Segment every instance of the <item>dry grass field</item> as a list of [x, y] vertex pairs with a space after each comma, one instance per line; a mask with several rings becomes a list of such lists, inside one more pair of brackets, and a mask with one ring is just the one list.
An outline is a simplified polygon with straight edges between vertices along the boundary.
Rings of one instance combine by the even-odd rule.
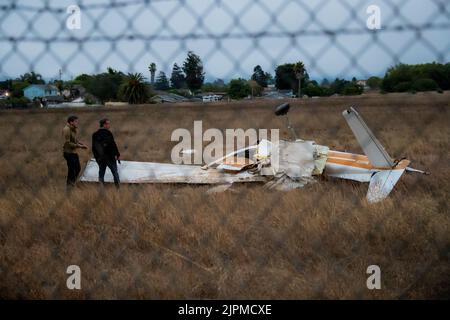
[[[357, 97], [338, 97], [292, 101], [291, 119], [301, 137], [338, 150], [362, 152], [340, 112], [354, 104], [391, 156], [410, 158], [413, 167], [431, 171], [431, 176], [405, 175], [386, 201], [370, 206], [364, 198], [368, 185], [322, 178], [305, 188], [284, 193], [264, 190], [261, 185], [239, 185], [224, 193], [206, 195], [207, 186], [161, 185], [125, 185], [118, 191], [108, 186], [103, 190], [96, 184], [81, 184], [68, 196], [65, 192], [66, 165], [62, 155], [61, 130], [68, 115], [75, 113], [80, 117], [80, 138], [88, 143], [100, 117], [108, 116], [124, 160], [170, 162], [170, 152], [175, 143], [170, 141], [171, 132], [177, 128], [193, 129], [193, 120], [203, 120], [203, 128], [280, 128], [282, 138], [290, 137], [282, 119], [273, 116], [272, 108], [283, 101], [260, 101], [210, 104], [149, 105], [145, 106], [67, 110], [3, 110], [0, 115], [0, 298], [52, 299], [144, 298], [149, 299], [197, 298], [220, 299], [422, 299], [450, 297], [450, 112], [450, 93], [367, 95]], [[68, 291], [66, 267], [74, 264], [80, 266], [82, 275], [81, 290]], [[368, 290], [366, 269], [370, 265], [380, 265], [382, 290]], [[82, 167], [90, 157], [90, 152], [80, 151]]]

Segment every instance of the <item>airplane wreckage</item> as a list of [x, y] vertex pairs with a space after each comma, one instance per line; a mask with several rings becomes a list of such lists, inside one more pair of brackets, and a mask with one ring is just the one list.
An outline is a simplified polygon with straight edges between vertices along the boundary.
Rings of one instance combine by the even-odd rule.
[[[412, 172], [425, 174], [429, 173], [409, 167], [410, 161], [406, 159], [393, 160], [388, 154], [358, 113], [353, 107], [343, 112], [344, 117], [365, 154], [363, 155], [330, 150], [329, 147], [318, 145], [313, 141], [305, 141], [297, 138], [295, 131], [291, 126], [287, 115], [290, 107], [286, 102], [275, 109], [275, 116], [286, 116], [288, 127], [296, 138], [292, 141], [281, 140], [275, 143], [267, 140], [261, 140], [257, 144], [234, 152], [203, 166], [179, 164], [127, 161], [122, 161], [118, 168], [122, 183], [164, 183], [205, 184], [216, 185], [209, 191], [214, 192], [226, 191], [233, 183], [263, 182], [267, 188], [285, 191], [302, 187], [314, 181], [314, 176], [324, 175], [330, 177], [369, 183], [367, 197], [368, 203], [376, 203], [386, 198], [390, 193], [404, 172]], [[79, 181], [92, 182], [98, 182], [98, 165], [93, 158], [87, 165]], [[113, 182], [113, 178], [109, 170], [105, 176], [105, 182]]]

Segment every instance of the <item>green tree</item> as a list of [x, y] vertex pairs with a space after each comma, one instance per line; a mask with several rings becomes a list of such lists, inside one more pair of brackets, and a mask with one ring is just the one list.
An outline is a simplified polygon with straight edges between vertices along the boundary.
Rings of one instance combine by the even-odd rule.
[[48, 84], [50, 84], [54, 85], [59, 91], [60, 92], [62, 92], [63, 91], [65, 86], [65, 82], [62, 80], [55, 80], [52, 82]]
[[185, 77], [181, 68], [175, 63], [172, 70], [171, 79], [170, 77], [171, 86], [176, 89], [180, 89], [184, 87], [185, 85]]
[[155, 85], [155, 89], [158, 90], [167, 90], [170, 88], [169, 81], [167, 78], [166, 74], [162, 71], [160, 71], [156, 80]]
[[258, 82], [254, 80], [251, 80], [247, 82], [249, 84], [251, 89], [251, 93], [252, 97], [259, 96], [261, 96], [264, 90], [264, 89]]
[[228, 93], [232, 99], [241, 99], [247, 97], [251, 94], [251, 87], [249, 83], [244, 79], [238, 78], [240, 79], [234, 79], [230, 81], [228, 89]]
[[344, 85], [343, 94], [346, 95], [361, 95], [364, 91], [364, 87], [360, 85], [358, 85], [356, 81], [350, 81], [352, 82], [347, 82], [345, 86]]
[[8, 79], [4, 81], [0, 81], [0, 89], [7, 90], [12, 90], [12, 85], [13, 81], [12, 79]]
[[216, 79], [214, 82], [210, 83], [205, 83], [202, 87], [202, 91], [205, 92], [220, 92], [227, 91], [227, 87], [225, 83], [222, 79]]
[[363, 93], [364, 89], [364, 87], [358, 84], [356, 80], [356, 78], [354, 78], [350, 81], [343, 79], [336, 78], [334, 82], [330, 84], [330, 85], [329, 89], [324, 91], [324, 95], [338, 94], [343, 95], [359, 95]]
[[141, 104], [147, 102], [149, 95], [148, 89], [145, 84], [144, 80], [144, 76], [140, 73], [129, 73], [124, 79], [122, 84], [121, 84], [119, 96], [130, 104]]
[[428, 79], [424, 78], [425, 79], [419, 79], [415, 80], [412, 84], [412, 89], [416, 91], [434, 91], [440, 89], [439, 86], [436, 81], [432, 79]]
[[300, 65], [299, 63], [295, 64], [289, 63], [291, 64], [286, 64], [280, 65], [276, 68], [275, 75], [275, 85], [277, 89], [282, 90], [286, 90], [291, 89], [295, 93], [297, 93], [299, 88], [299, 83], [301, 80], [301, 87], [304, 87], [309, 80], [309, 76], [305, 68], [303, 75], [299, 82], [298, 76], [295, 71], [301, 71]]
[[275, 84], [275, 80], [272, 74], [271, 74], [267, 72], [265, 74], [268, 86], [269, 85], [273, 85]]
[[36, 73], [33, 71], [30, 72], [24, 74], [20, 76], [19, 77], [18, 81], [19, 80], [22, 82], [26, 82], [30, 84], [45, 84], [45, 82], [40, 74]]
[[371, 76], [367, 81], [367, 86], [372, 89], [379, 89], [381, 85], [382, 79], [378, 77], [374, 76]]
[[[419, 91], [426, 90], [431, 90], [436, 85], [438, 90], [450, 90], [450, 63], [445, 64], [433, 63], [429, 63], [427, 64], [410, 65], [404, 64], [400, 64], [388, 69], [386, 74], [382, 81], [381, 88], [387, 92], [397, 92], [419, 90]], [[423, 80], [428, 79], [428, 82]]]
[[381, 86], [384, 91], [389, 92], [402, 92], [407, 91], [412, 89], [413, 74], [411, 69], [408, 65], [404, 64], [400, 64], [394, 67], [389, 68], [382, 82]]
[[298, 97], [301, 98], [302, 96], [301, 87], [302, 89], [302, 79], [304, 78], [305, 74], [305, 67], [303, 62], [298, 62], [294, 65], [293, 69], [295, 76], [298, 81]]
[[74, 84], [78, 84], [83, 85], [91, 78], [91, 76], [87, 74], [82, 74], [75, 77], [75, 79], [73, 81]]
[[251, 77], [251, 80], [253, 80], [257, 82], [262, 88], [267, 87], [268, 85], [267, 73], [265, 73], [262, 69], [260, 65], [258, 65], [254, 68], [253, 72], [254, 71]]
[[187, 87], [192, 91], [199, 90], [202, 86], [204, 81], [205, 75], [203, 69], [203, 65], [200, 57], [191, 51], [189, 51], [186, 59], [183, 64], [183, 70], [185, 74]]
[[148, 69], [151, 75], [151, 84], [154, 85], [155, 81], [155, 75], [157, 68], [156, 69], [156, 64], [152, 62], [149, 66]]
[[324, 94], [324, 92], [321, 86], [318, 85], [317, 82], [313, 81], [310, 81], [306, 86], [303, 91], [304, 94], [310, 97], [323, 96]]
[[19, 80], [16, 80], [12, 81], [12, 88], [11, 97], [16, 98], [20, 98], [24, 96], [23, 90], [30, 85], [28, 82], [24, 82]]
[[347, 85], [348, 81], [347, 81], [343, 79], [336, 78], [335, 80], [330, 86], [331, 91], [336, 94], [343, 94], [345, 86]]
[[96, 97], [103, 102], [107, 101], [111, 101], [118, 100], [118, 95], [120, 87], [124, 80], [125, 76], [122, 72], [115, 70], [111, 68], [108, 68], [107, 72], [99, 74], [93, 75], [82, 75], [74, 80], [76, 81], [80, 81], [82, 85], [87, 91], [89, 93]]

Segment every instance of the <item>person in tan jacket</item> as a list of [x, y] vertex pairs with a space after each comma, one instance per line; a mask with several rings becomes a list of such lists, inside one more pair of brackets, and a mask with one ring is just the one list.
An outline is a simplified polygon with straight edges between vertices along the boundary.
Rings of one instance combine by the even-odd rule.
[[63, 155], [67, 163], [68, 170], [66, 184], [67, 182], [67, 187], [71, 187], [75, 186], [76, 181], [80, 172], [81, 168], [77, 151], [79, 149], [87, 149], [88, 147], [77, 139], [77, 132], [79, 121], [77, 116], [71, 116], [67, 119], [67, 123], [63, 129], [63, 136], [64, 140], [63, 151]]

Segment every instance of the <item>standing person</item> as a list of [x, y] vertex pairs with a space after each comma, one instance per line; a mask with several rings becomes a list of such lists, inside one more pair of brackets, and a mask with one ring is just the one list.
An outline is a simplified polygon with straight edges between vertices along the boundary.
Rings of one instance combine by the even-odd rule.
[[81, 169], [79, 159], [77, 152], [77, 149], [87, 149], [87, 145], [77, 140], [77, 130], [79, 125], [79, 121], [77, 116], [69, 116], [66, 124], [62, 131], [64, 140], [63, 151], [63, 155], [67, 163], [68, 170], [67, 179], [66, 183], [68, 188], [74, 187], [79, 174]]
[[116, 160], [120, 162], [120, 154], [114, 139], [113, 135], [110, 130], [110, 120], [105, 118], [99, 121], [100, 128], [92, 135], [92, 150], [99, 167], [99, 181], [104, 184], [104, 177], [107, 166], [111, 170], [116, 188], [119, 188], [120, 182]]

